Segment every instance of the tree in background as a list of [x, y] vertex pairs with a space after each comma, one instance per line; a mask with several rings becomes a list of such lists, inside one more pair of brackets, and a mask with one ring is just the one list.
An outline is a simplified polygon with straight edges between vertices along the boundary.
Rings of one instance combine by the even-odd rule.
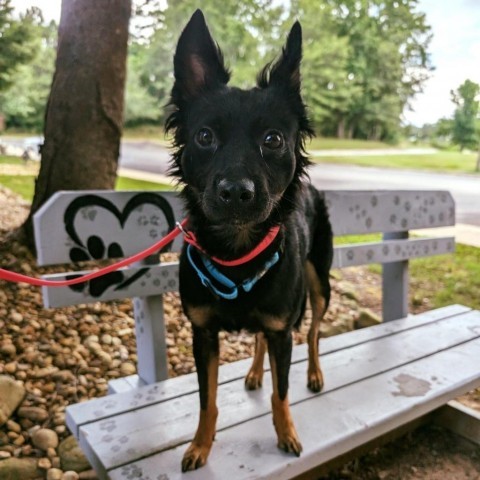
[[[145, 27], [136, 30], [130, 49], [129, 66], [135, 66], [135, 72], [129, 70], [127, 82], [127, 120], [130, 125], [139, 122], [147, 111], [149, 120], [160, 122], [164, 119], [164, 107], [168, 102], [173, 80], [173, 54], [175, 46], [182, 29], [199, 4], [197, 0], [184, 0], [180, 2], [168, 2], [167, 8], [163, 8], [158, 2], [153, 1], [138, 5], [137, 14], [149, 19]], [[213, 34], [218, 40], [227, 61], [233, 68], [232, 83], [242, 87], [251, 87], [265, 57], [272, 47], [270, 41], [272, 37], [279, 38], [282, 8], [273, 6], [273, 0], [204, 0], [201, 5]], [[152, 106], [157, 110], [156, 119], [151, 109], [130, 108], [132, 98], [138, 98], [143, 102], [148, 103], [149, 97]]]
[[20, 65], [11, 76], [12, 84], [6, 91], [0, 94], [0, 102], [2, 113], [5, 115], [8, 127], [36, 131], [42, 130], [46, 104], [53, 76], [57, 41], [57, 24], [52, 21], [48, 25], [40, 24], [34, 26], [31, 52], [34, 56], [29, 63]]
[[[36, 8], [31, 8], [17, 19], [13, 15], [13, 8], [11, 5], [11, 0], [0, 0], [0, 94], [6, 91], [13, 83], [13, 79], [18, 66], [27, 62], [35, 55], [34, 32], [36, 25], [41, 24], [41, 12]], [[3, 117], [3, 100], [0, 103], [0, 117]]]
[[468, 79], [455, 91], [451, 90], [451, 97], [456, 106], [453, 120], [452, 133], [452, 137], [453, 143], [459, 145], [461, 151], [466, 148], [475, 149], [478, 147], [479, 141], [477, 127], [476, 123], [479, 111], [479, 102], [478, 97], [480, 93], [480, 85]]
[[[331, 134], [332, 122], [335, 126], [338, 136], [357, 137], [376, 140], [393, 138], [400, 129], [400, 116], [415, 94], [420, 92], [431, 68], [429, 63], [427, 51], [431, 36], [424, 14], [417, 11], [418, 0], [293, 0], [291, 15], [296, 16], [306, 25], [310, 25], [306, 42], [311, 41], [317, 54], [332, 50], [329, 66], [331, 79], [326, 88], [321, 84], [316, 88], [321, 90], [315, 94], [321, 98], [332, 98], [337, 100], [326, 107], [332, 111], [320, 124], [323, 132]], [[318, 70], [307, 63], [308, 55], [306, 45], [303, 72], [305, 83], [309, 85], [309, 78], [318, 75]], [[332, 42], [336, 42], [337, 50], [331, 48]]]
[[45, 141], [42, 149], [40, 173], [36, 181], [34, 198], [29, 216], [23, 227], [29, 244], [33, 246], [32, 216], [49, 197], [59, 190], [104, 189], [114, 189], [122, 128], [124, 101], [124, 92], [129, 21], [131, 13], [131, 0], [117, 0], [114, 4], [109, 0], [62, 0], [62, 9], [58, 35], [58, 48], [53, 81], [46, 109], [44, 133]]
[[[291, 0], [289, 8], [280, 2], [272, 0], [203, 0], [202, 6], [212, 31], [219, 42], [233, 71], [231, 84], [249, 88], [253, 85], [255, 76], [264, 64], [273, 59], [294, 19], [300, 18], [304, 31], [303, 92], [318, 133], [328, 136], [393, 140], [401, 133], [400, 121], [402, 112], [421, 89], [429, 73], [428, 50], [430, 31], [424, 15], [418, 11], [418, 0]], [[195, 0], [185, 0], [166, 3], [160, 0], [133, 0], [135, 8], [128, 57], [125, 118], [128, 126], [139, 126], [145, 124], [162, 125], [172, 84], [172, 56], [181, 30], [199, 3]], [[18, 72], [10, 91], [0, 98], [6, 113], [7, 125], [26, 129], [37, 128], [42, 116], [41, 111], [49, 82], [54, 46], [51, 41], [41, 41], [42, 48], [33, 61]], [[45, 26], [38, 38], [49, 35]]]

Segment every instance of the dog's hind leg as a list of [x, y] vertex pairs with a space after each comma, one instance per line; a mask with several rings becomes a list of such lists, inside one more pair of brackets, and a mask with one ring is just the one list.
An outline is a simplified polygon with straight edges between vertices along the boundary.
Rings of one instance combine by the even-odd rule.
[[184, 455], [182, 462], [182, 472], [196, 469], [202, 466], [206, 463], [215, 436], [218, 411], [216, 403], [219, 357], [219, 349], [218, 332], [193, 326], [193, 349], [197, 371], [199, 385], [200, 401], [200, 415], [197, 430], [194, 438]]
[[263, 332], [258, 332], [255, 337], [255, 352], [253, 362], [251, 367], [248, 373], [245, 378], [245, 385], [248, 390], [254, 390], [261, 387], [262, 385], [264, 370], [264, 358], [267, 348], [267, 344]]
[[287, 452], [291, 452], [299, 456], [302, 450], [302, 447], [291, 416], [288, 398], [288, 378], [291, 360], [292, 346], [292, 332], [289, 330], [285, 331], [269, 332], [267, 334], [269, 356], [271, 368], [273, 391], [271, 399], [272, 403], [273, 422], [277, 435], [279, 448]]
[[317, 273], [315, 268], [311, 262], [306, 261], [306, 270], [312, 314], [311, 325], [308, 334], [308, 360], [307, 383], [308, 388], [314, 392], [319, 392], [323, 387], [324, 382], [319, 359], [319, 333], [320, 323], [327, 309], [330, 292], [328, 279], [322, 284]]

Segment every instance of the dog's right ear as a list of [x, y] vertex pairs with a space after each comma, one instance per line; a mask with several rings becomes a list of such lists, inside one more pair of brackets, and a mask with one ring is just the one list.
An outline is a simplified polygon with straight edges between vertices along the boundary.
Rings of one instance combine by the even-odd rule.
[[206, 90], [217, 88], [229, 82], [230, 74], [224, 65], [223, 56], [218, 46], [212, 38], [201, 10], [197, 9], [183, 31], [179, 39], [174, 59], [174, 68], [175, 82], [172, 94], [174, 102], [178, 105], [179, 101], [187, 101], [196, 97]]

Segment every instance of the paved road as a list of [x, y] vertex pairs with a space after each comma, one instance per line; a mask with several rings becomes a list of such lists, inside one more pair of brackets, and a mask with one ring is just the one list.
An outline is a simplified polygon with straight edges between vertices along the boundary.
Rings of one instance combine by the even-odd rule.
[[[311, 167], [310, 176], [314, 185], [321, 189], [346, 189], [351, 190], [374, 189], [420, 189], [449, 190], [454, 197], [457, 205], [457, 222], [472, 225], [480, 226], [480, 178], [467, 175], [457, 175], [403, 170], [327, 164], [318, 164]], [[166, 174], [170, 157], [168, 149], [149, 142], [125, 142], [122, 146], [120, 163], [122, 167], [155, 173]]]
[[[480, 178], [475, 176], [432, 173], [415, 171], [327, 164], [318, 164], [311, 167], [310, 174], [313, 183], [320, 189], [347, 189], [351, 190], [374, 189], [440, 189], [449, 190], [454, 196], [457, 206], [457, 222], [480, 227]], [[169, 150], [160, 144], [148, 141], [126, 141], [122, 143], [120, 162], [120, 167], [164, 175], [167, 173], [170, 154]]]

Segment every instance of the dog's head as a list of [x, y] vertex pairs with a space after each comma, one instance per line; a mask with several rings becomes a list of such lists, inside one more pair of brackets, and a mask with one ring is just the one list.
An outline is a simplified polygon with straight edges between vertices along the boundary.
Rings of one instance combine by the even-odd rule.
[[167, 119], [167, 129], [174, 132], [174, 152], [171, 171], [185, 186], [184, 193], [190, 213], [201, 215], [209, 224], [246, 226], [264, 223], [279, 223], [293, 207], [308, 162], [304, 150], [305, 138], [313, 134], [300, 93], [300, 64], [302, 52], [302, 34], [299, 22], [293, 25], [280, 57], [275, 63], [266, 65], [257, 78], [257, 87], [247, 90], [227, 86], [230, 75], [224, 64], [222, 53], [212, 38], [201, 11], [197, 10], [181, 34], [174, 58], [175, 81], [170, 99], [175, 111]]

